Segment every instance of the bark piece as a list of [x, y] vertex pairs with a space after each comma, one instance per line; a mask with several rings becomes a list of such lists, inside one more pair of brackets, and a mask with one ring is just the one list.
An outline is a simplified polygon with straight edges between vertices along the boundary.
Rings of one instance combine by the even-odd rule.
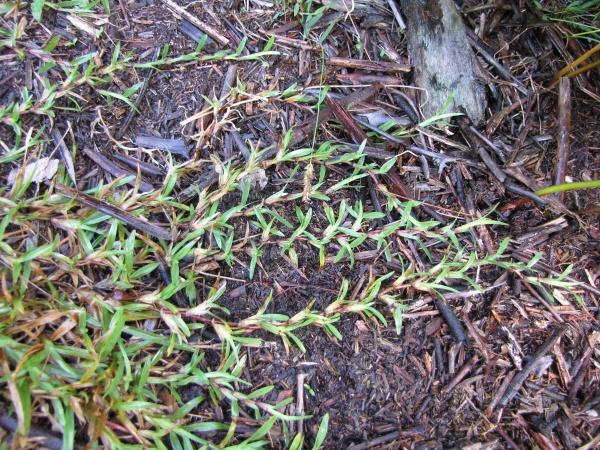
[[415, 75], [416, 84], [426, 92], [421, 95], [421, 107], [426, 117], [434, 116], [441, 111], [452, 96], [451, 111], [457, 111], [462, 108], [474, 124], [478, 124], [483, 121], [486, 105], [485, 89], [475, 78], [476, 62], [467, 38], [464, 24], [452, 0], [401, 0], [401, 6], [407, 20], [407, 28], [408, 50]]

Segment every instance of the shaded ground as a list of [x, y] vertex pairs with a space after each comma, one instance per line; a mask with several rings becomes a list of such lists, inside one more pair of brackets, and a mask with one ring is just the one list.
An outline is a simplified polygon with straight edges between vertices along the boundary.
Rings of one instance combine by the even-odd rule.
[[[218, 190], [214, 161], [242, 160], [232, 132], [237, 131], [246, 145], [261, 149], [277, 143], [289, 128], [314, 116], [314, 101], [323, 85], [332, 85], [330, 93], [339, 98], [375, 81], [361, 81], [353, 88], [342, 75], [372, 75], [385, 84], [377, 95], [350, 108], [355, 118], [395, 119], [391, 129], [403, 141], [465, 158], [438, 171], [438, 164], [429, 158], [430, 177], [420, 158], [376, 133], [370, 135], [380, 150], [402, 154], [394, 167], [417, 201], [423, 201], [448, 222], [460, 224], [487, 214], [509, 225], [477, 227], [459, 237], [467, 250], [482, 258], [509, 236], [511, 259], [528, 261], [542, 251], [542, 272], [533, 273], [494, 266], [469, 269], [469, 273], [487, 292], [476, 295], [468, 281], [448, 277], [437, 281], [460, 292], [447, 300], [467, 331], [467, 342], [459, 343], [433, 303], [435, 288], [420, 289], [413, 280], [392, 288], [392, 282], [409, 270], [428, 272], [455, 249], [422, 232], [423, 247], [402, 236], [386, 241], [394, 256], [390, 259], [369, 239], [356, 248], [356, 262], [332, 262], [344, 241], [334, 241], [326, 250], [326, 262], [321, 266], [318, 251], [305, 233], [294, 244], [297, 268], [281, 242], [292, 233], [275, 221], [285, 236], [258, 240], [262, 231], [253, 215], [235, 217], [223, 229], [235, 231], [235, 255], [228, 261], [218, 234], [207, 233], [180, 263], [182, 279], [194, 272], [198, 302], [176, 298], [181, 311], [202, 302], [221, 275], [229, 284], [217, 303], [228, 310], [184, 319], [204, 329], [192, 330], [189, 343], [208, 346], [198, 367], [207, 372], [222, 370], [226, 360], [215, 323], [237, 324], [256, 313], [272, 292], [266, 313], [293, 316], [309, 308], [324, 312], [336, 299], [345, 279], [349, 283], [349, 300], [361, 299], [377, 277], [396, 271], [383, 288], [403, 305], [401, 331], [396, 333], [392, 307], [378, 294], [378, 307], [388, 320], [387, 327], [369, 313], [341, 314], [334, 324], [344, 338], [336, 340], [320, 323], [292, 330], [307, 351], [262, 329], [247, 334], [266, 341], [260, 348], [244, 347], [247, 364], [237, 375], [250, 383], [251, 389], [232, 382], [241, 393], [272, 385], [274, 389], [260, 398], [271, 405], [294, 398], [277, 411], [290, 415], [312, 414], [305, 421], [277, 421], [261, 446], [285, 449], [302, 426], [310, 449], [324, 414], [329, 413], [329, 430], [323, 448], [417, 448], [596, 448], [600, 429], [599, 325], [600, 229], [598, 222], [599, 190], [566, 194], [563, 209], [510, 193], [472, 153], [462, 151], [466, 142], [460, 130], [442, 125], [424, 130], [412, 126], [399, 98], [415, 103], [411, 76], [335, 68], [325, 63], [331, 56], [404, 62], [407, 50], [386, 2], [358, 2], [355, 11], [327, 9], [308, 32], [311, 14], [293, 17], [293, 11], [264, 1], [190, 3], [186, 9], [200, 20], [214, 25], [236, 45], [243, 36], [249, 38], [241, 57], [262, 51], [272, 33], [278, 36], [273, 48], [282, 54], [243, 61], [189, 61], [161, 67], [153, 73], [137, 113], [126, 130], [121, 127], [131, 107], [114, 99], [109, 102], [85, 84], [79, 91], [81, 111], [58, 110], [54, 124], [69, 147], [79, 148], [75, 162], [77, 188], [83, 192], [113, 178], [80, 152], [84, 147], [136, 157], [167, 170], [170, 162], [185, 163], [184, 157], [133, 145], [138, 134], [185, 140], [192, 162], [182, 168], [172, 196], [190, 208], [183, 213], [165, 201], [149, 202], [148, 220], [171, 228], [180, 239], [195, 227], [202, 201]], [[488, 117], [520, 101], [489, 136], [504, 159], [494, 156], [528, 193], [553, 181], [556, 161], [557, 91], [546, 88], [554, 73], [593, 45], [588, 41], [568, 40], [569, 28], [541, 18], [527, 2], [499, 2], [495, 7], [465, 0], [463, 8], [468, 25], [481, 36], [495, 57], [529, 89], [527, 99], [481, 59], [491, 104]], [[95, 50], [106, 67], [117, 42], [134, 63], [151, 61], [154, 48], [169, 45], [169, 56], [194, 52], [195, 44], [181, 29], [181, 23], [162, 2], [114, 3], [102, 38], [94, 38], [68, 23], [63, 12], [46, 11], [43, 24], [62, 38], [54, 54], [64, 61]], [[82, 263], [77, 286], [65, 268], [46, 270], [60, 293], [93, 316], [96, 303], [126, 304], [169, 284], [156, 270], [130, 283], [112, 278], [117, 269], [99, 260]], [[575, 181], [600, 179], [600, 104], [584, 91], [600, 94], [597, 71], [573, 80], [572, 144], [566, 175]], [[376, 210], [366, 178], [351, 183], [354, 188], [331, 193], [330, 200], [301, 197], [267, 207], [296, 226], [296, 207], [314, 212], [308, 231], [318, 236], [329, 226], [324, 207], [363, 202], [368, 212]], [[166, 409], [203, 396], [207, 397], [177, 423], [231, 422], [230, 404], [201, 384], [155, 388], [155, 402]], [[80, 235], [67, 232], [55, 220], [84, 217], [83, 206], [41, 214], [34, 203], [28, 220], [11, 222], [3, 241], [17, 249], [29, 234], [19, 227], [23, 221], [50, 243], [56, 233], [62, 240], [61, 254], [76, 257]], [[42, 86], [35, 80], [41, 64], [29, 51], [23, 63], [8, 46], [0, 71], [0, 105], [11, 105], [25, 85], [39, 97]], [[286, 193], [301, 193], [307, 184], [306, 160], [266, 165], [267, 187], [251, 189], [248, 201], [256, 204], [286, 186]], [[7, 317], [1, 329], [21, 344], [34, 345], [39, 336], [54, 336], [61, 323], [38, 325], [27, 333], [17, 327], [48, 313], [26, 309], [28, 315]], [[125, 413], [132, 425], [111, 410], [107, 427], [125, 443], [143, 445], [148, 436], [131, 432], [152, 428], [139, 411]], [[165, 338], [173, 334], [162, 303], [128, 321]], [[158, 378], [180, 373], [193, 356], [177, 350], [173, 359], [162, 356], [149, 376]], [[116, 72], [109, 89], [120, 93], [149, 76], [150, 69], [129, 68]], [[242, 406], [234, 443], [253, 435], [266, 418]], [[61, 433], [61, 421], [44, 417], [49, 405], [41, 395], [34, 400], [33, 424], [50, 433]], [[207, 100], [219, 98], [229, 66], [237, 63], [238, 91], [211, 113]], [[315, 132], [315, 142], [351, 143], [350, 133], [335, 120]], [[500, 406], [503, 395], [534, 355], [536, 364], [513, 398]], [[327, 164], [326, 187], [349, 177], [354, 166]], [[572, 263], [571, 278], [586, 285], [536, 284], [530, 279], [556, 278]], [[402, 217], [402, 210], [390, 208], [387, 216], [364, 224], [365, 231], [379, 230]], [[86, 400], [80, 400], [88, 423], [78, 420], [76, 442], [85, 446], [92, 433]], [[132, 356], [136, 381], [142, 364], [169, 343], [146, 348]], [[2, 383], [7, 383], [19, 359], [15, 350], [2, 355]], [[232, 189], [214, 211], [226, 212], [242, 201], [242, 192]], [[45, 31], [32, 25], [25, 40], [41, 48], [49, 37]], [[14, 130], [5, 119], [0, 130], [5, 155], [14, 143]], [[111, 317], [101, 316], [89, 332], [97, 344]], [[140, 242], [136, 249], [135, 269], [154, 260]], [[23, 114], [21, 128], [38, 127], [49, 118]], [[541, 356], [535, 353], [563, 325], [561, 339]], [[196, 433], [217, 443], [226, 436], [226, 428]], [[5, 269], [2, 280], [7, 299], [14, 296], [12, 275]], [[2, 405], [12, 417], [14, 397], [3, 385]], [[283, 91], [297, 83], [297, 97], [263, 95], [265, 91]], [[424, 223], [432, 219], [426, 209], [415, 208], [414, 219]], [[22, 161], [0, 165], [2, 179]], [[32, 304], [39, 294], [31, 287], [22, 298]], [[182, 121], [204, 110], [210, 119], [197, 118], [183, 125]], [[188, 186], [210, 187], [197, 198]], [[257, 243], [263, 249], [250, 278]], [[293, 148], [311, 146], [312, 132]], [[220, 46], [209, 42], [202, 52], [215, 53]], [[145, 178], [159, 189], [165, 177]], [[106, 362], [106, 371], [118, 372], [116, 362]], [[127, 336], [122, 345], [132, 346], [140, 341]], [[385, 212], [386, 194], [376, 190]], [[379, 177], [391, 192], [397, 185]], [[350, 228], [354, 219], [348, 215], [342, 224]], [[264, 98], [254, 103], [243, 101], [262, 94]], [[310, 183], [320, 176], [317, 162]], [[158, 245], [157, 254], [173, 256]], [[176, 448], [165, 436], [164, 446]], [[93, 382], [109, 384], [111, 377]], [[204, 258], [200, 251], [214, 251]]]

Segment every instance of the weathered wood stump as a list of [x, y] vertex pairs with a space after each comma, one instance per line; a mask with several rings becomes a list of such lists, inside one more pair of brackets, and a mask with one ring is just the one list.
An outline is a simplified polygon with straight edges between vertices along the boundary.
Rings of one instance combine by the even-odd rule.
[[476, 61], [468, 41], [464, 24], [453, 0], [400, 0], [402, 11], [406, 17], [408, 49], [415, 76], [415, 83], [425, 91], [421, 96], [421, 109], [426, 117], [430, 117], [440, 112], [452, 97], [450, 111], [457, 111], [462, 109], [475, 124], [482, 123], [487, 103], [484, 88], [475, 77]]

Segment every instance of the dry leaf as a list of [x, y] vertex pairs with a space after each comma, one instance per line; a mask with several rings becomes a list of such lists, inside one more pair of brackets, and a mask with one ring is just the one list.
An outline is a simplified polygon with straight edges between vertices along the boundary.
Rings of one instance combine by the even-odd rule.
[[14, 185], [20, 173], [23, 181], [29, 179], [38, 184], [44, 181], [51, 179], [57, 172], [59, 160], [57, 159], [52, 159], [45, 157], [28, 164], [25, 168], [16, 168], [11, 171], [8, 176], [8, 182], [10, 185]]
[[252, 189], [258, 188], [260, 190], [264, 189], [268, 183], [268, 179], [264, 169], [258, 168], [247, 173], [242, 176], [239, 185], [239, 189], [242, 190], [245, 182], [249, 182]]

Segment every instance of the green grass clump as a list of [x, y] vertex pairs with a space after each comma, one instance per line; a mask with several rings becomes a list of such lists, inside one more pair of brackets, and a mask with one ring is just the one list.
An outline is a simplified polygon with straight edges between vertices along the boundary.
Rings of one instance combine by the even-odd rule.
[[570, 37], [588, 41], [594, 43], [600, 43], [600, 1], [596, 0], [575, 0], [562, 7], [549, 8], [539, 1], [534, 2], [536, 6], [539, 10], [543, 11], [545, 19], [554, 21], [563, 24], [574, 31]]

